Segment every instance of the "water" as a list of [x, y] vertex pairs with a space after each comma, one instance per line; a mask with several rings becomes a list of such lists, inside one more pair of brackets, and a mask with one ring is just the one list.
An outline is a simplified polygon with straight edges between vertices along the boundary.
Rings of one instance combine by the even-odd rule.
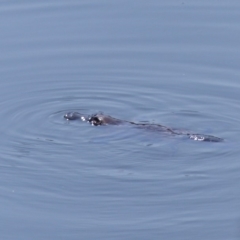
[[[0, 235], [2, 239], [179, 239], [240, 239], [239, 174], [240, 169], [239, 154], [240, 97], [239, 44], [239, 1], [209, 1], [107, 1], [94, 1], [63, 1], [34, 3], [30, 1], [1, 3], [0, 17], [1, 37], [0, 43], [1, 109], [0, 191], [1, 219]], [[83, 122], [67, 122], [62, 116], [69, 111], [78, 111], [90, 114], [101, 111], [114, 117], [138, 122], [145, 121], [199, 133], [214, 135], [225, 139], [223, 143], [196, 142], [184, 138], [140, 130], [125, 126], [93, 127]]]

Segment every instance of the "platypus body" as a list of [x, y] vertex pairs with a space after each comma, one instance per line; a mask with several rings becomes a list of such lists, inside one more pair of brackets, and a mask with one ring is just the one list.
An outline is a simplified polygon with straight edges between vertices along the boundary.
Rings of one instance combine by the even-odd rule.
[[202, 134], [195, 134], [187, 132], [179, 131], [159, 124], [143, 123], [138, 123], [125, 120], [121, 120], [102, 113], [99, 113], [91, 115], [90, 116], [84, 115], [78, 112], [69, 112], [64, 115], [64, 119], [71, 120], [80, 120], [89, 122], [90, 124], [94, 126], [105, 125], [113, 125], [130, 124], [142, 129], [150, 130], [155, 131], [166, 132], [175, 135], [184, 135], [191, 139], [196, 141], [217, 142], [222, 142], [223, 140], [224, 139], [220, 138], [214, 136]]

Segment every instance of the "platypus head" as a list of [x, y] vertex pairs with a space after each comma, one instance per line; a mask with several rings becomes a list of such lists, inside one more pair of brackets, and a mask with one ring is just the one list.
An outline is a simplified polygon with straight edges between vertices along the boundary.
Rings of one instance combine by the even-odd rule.
[[104, 124], [103, 119], [101, 116], [101, 115], [96, 114], [91, 116], [90, 116], [88, 120], [89, 122], [90, 123], [95, 126], [96, 126]]
[[122, 121], [118, 119], [110, 117], [112, 116], [105, 115], [102, 113], [98, 113], [93, 115], [88, 118], [89, 123], [95, 126], [104, 125], [118, 125], [122, 123], [124, 121]]

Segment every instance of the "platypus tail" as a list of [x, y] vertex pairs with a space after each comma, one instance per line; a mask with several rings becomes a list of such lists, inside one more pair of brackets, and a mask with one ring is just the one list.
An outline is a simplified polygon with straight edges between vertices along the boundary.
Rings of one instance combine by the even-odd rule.
[[192, 139], [196, 141], [200, 141], [213, 142], [220, 142], [225, 141], [221, 138], [209, 135], [199, 134], [186, 134], [188, 135], [190, 139]]

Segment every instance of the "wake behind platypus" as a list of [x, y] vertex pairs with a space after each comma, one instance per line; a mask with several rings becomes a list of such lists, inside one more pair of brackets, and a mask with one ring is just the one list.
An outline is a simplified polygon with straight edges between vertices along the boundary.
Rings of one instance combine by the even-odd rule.
[[209, 135], [202, 134], [198, 134], [182, 131], [173, 129], [159, 124], [143, 123], [139, 123], [123, 120], [117, 119], [102, 113], [99, 113], [88, 116], [80, 113], [78, 112], [69, 112], [64, 115], [64, 119], [71, 120], [80, 120], [89, 122], [90, 124], [94, 126], [105, 125], [114, 125], [129, 124], [133, 125], [138, 128], [149, 130], [169, 133], [173, 135], [184, 135], [191, 139], [196, 141], [217, 142], [221, 142], [224, 140], [221, 138]]

